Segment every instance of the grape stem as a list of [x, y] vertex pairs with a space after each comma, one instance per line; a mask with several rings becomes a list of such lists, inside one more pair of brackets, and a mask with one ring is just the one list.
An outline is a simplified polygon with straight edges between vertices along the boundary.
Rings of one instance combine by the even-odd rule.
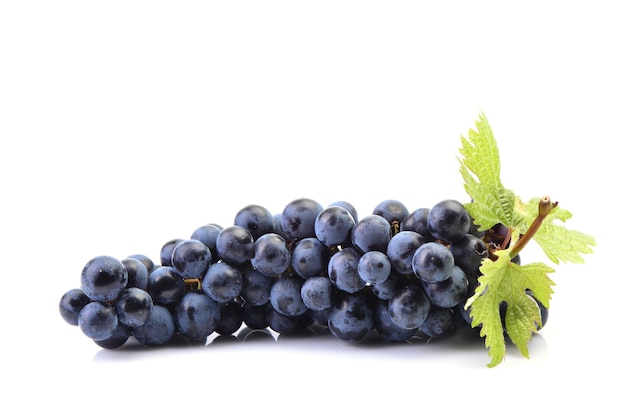
[[510, 257], [512, 258], [519, 254], [521, 251], [528, 243], [536, 233], [540, 227], [543, 221], [552, 211], [552, 210], [558, 206], [558, 202], [552, 202], [549, 196], [544, 196], [540, 201], [538, 207], [538, 214], [528, 229], [513, 246], [510, 253]]

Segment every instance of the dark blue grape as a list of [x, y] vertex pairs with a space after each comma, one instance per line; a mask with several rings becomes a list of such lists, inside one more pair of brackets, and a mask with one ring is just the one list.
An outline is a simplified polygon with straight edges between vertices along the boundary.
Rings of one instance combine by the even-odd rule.
[[63, 294], [59, 302], [59, 311], [62, 317], [68, 324], [76, 326], [78, 325], [78, 316], [83, 307], [92, 301], [87, 297], [82, 289], [76, 288], [77, 289], [72, 289]]
[[424, 282], [424, 290], [433, 305], [444, 308], [451, 308], [455, 306], [465, 299], [469, 284], [467, 277], [463, 271], [458, 266], [454, 266], [450, 275], [446, 280], [439, 282], [431, 282], [433, 283]]
[[288, 203], [283, 210], [281, 214], [281, 224], [282, 232], [291, 240], [298, 240], [310, 237], [315, 237], [315, 220], [323, 208], [319, 203], [311, 199], [305, 198], [299, 198]]
[[153, 300], [151, 296], [146, 290], [134, 287], [130, 287], [122, 291], [115, 304], [116, 311], [119, 321], [123, 324], [129, 327], [137, 327], [142, 325], [146, 322], [153, 307]]
[[274, 228], [273, 232], [279, 235], [289, 242], [293, 241], [293, 240], [282, 228], [282, 213], [278, 213], [273, 215], [273, 218]]
[[329, 261], [327, 270], [329, 278], [336, 288], [347, 293], [356, 293], [365, 287], [367, 283], [361, 278], [358, 272], [358, 266], [360, 255], [354, 248], [350, 247], [348, 248], [344, 248], [332, 255]]
[[329, 278], [325, 276], [313, 276], [306, 279], [304, 283], [302, 284], [301, 293], [302, 300], [306, 307], [314, 311], [322, 311], [330, 308], [334, 302], [336, 290]]
[[331, 333], [337, 338], [346, 342], [358, 342], [365, 338], [370, 331], [374, 326], [374, 312], [361, 294], [357, 294], [339, 293], [337, 300], [330, 310], [328, 318], [328, 327]]
[[206, 341], [207, 337], [217, 328], [221, 319], [221, 312], [219, 304], [209, 298], [206, 294], [195, 292], [187, 292], [175, 307], [175, 321], [179, 332], [188, 339], [193, 342], [199, 342]]
[[273, 308], [280, 313], [289, 316], [298, 316], [305, 312], [307, 308], [302, 299], [301, 291], [304, 279], [296, 275], [284, 275], [276, 279], [271, 288], [270, 293], [270, 302]]
[[318, 215], [315, 221], [315, 235], [325, 246], [330, 246], [346, 244], [350, 239], [351, 231], [355, 223], [354, 219], [348, 210], [340, 206], [330, 206], [321, 211]]
[[160, 252], [160, 260], [161, 266], [172, 266], [172, 254], [174, 249], [178, 243], [183, 241], [184, 239], [176, 238], [168, 241], [162, 245]]
[[327, 327], [328, 323], [328, 317], [330, 313], [330, 306], [329, 308], [318, 311], [313, 310], [309, 308], [309, 314], [313, 320], [313, 322], [321, 326]]
[[342, 207], [348, 211], [352, 216], [355, 223], [358, 221], [358, 213], [356, 208], [350, 203], [346, 201], [336, 201], [332, 203], [328, 206], [338, 206]]
[[388, 244], [386, 252], [391, 264], [392, 269], [401, 274], [409, 275], [413, 273], [412, 263], [414, 255], [417, 249], [427, 242], [424, 237], [416, 232], [410, 231], [401, 231], [392, 237]]
[[242, 305], [234, 301], [233, 301], [220, 304], [220, 312], [221, 318], [219, 323], [215, 330], [215, 332], [223, 336], [231, 335], [241, 328], [243, 321], [243, 312]]
[[386, 219], [378, 215], [369, 215], [364, 217], [358, 222], [354, 226], [351, 232], [351, 241], [354, 246], [359, 249], [362, 254], [370, 251], [378, 251], [385, 252], [392, 235], [391, 225]]
[[412, 259], [412, 270], [422, 281], [434, 283], [444, 281], [449, 277], [454, 267], [454, 259], [452, 254], [448, 248], [440, 243], [430, 242], [421, 246], [416, 250]]
[[431, 308], [431, 302], [422, 289], [416, 285], [409, 285], [395, 291], [388, 302], [389, 315], [392, 321], [397, 325], [406, 329], [415, 329], [422, 325], [426, 319]]
[[112, 336], [118, 323], [118, 319], [115, 310], [112, 306], [98, 302], [90, 302], [82, 308], [78, 316], [78, 325], [84, 334], [91, 339], [97, 341], [103, 340]]
[[212, 256], [215, 260], [218, 256], [216, 245], [217, 237], [223, 228], [221, 225], [215, 224], [205, 224], [195, 229], [189, 238], [197, 240], [204, 244], [210, 249]]
[[453, 333], [456, 327], [455, 324], [455, 314], [451, 308], [442, 308], [433, 305], [431, 308], [427, 318], [423, 324], [421, 325], [419, 329], [422, 333], [431, 338], [443, 338]]
[[128, 272], [120, 260], [109, 256], [99, 256], [90, 260], [84, 267], [81, 274], [81, 287], [87, 297], [95, 301], [107, 302], [115, 300], [121, 291], [127, 286], [128, 280]]
[[244, 207], [237, 212], [234, 219], [234, 225], [240, 226], [248, 230], [252, 235], [255, 240], [263, 235], [274, 231], [274, 225], [273, 216], [268, 209], [262, 206], [253, 204]]
[[130, 328], [118, 322], [116, 327], [110, 337], [102, 340], [94, 340], [95, 344], [105, 349], [115, 349], [123, 346], [128, 340], [132, 336], [132, 332]]
[[264, 305], [269, 301], [270, 291], [272, 284], [274, 280], [266, 275], [255, 269], [247, 269], [242, 274], [242, 287], [240, 295], [247, 303], [256, 306]]
[[219, 303], [224, 303], [232, 301], [240, 294], [243, 284], [242, 273], [236, 268], [225, 262], [219, 262], [211, 265], [208, 270], [201, 283], [202, 289], [210, 298]]
[[396, 290], [410, 284], [406, 275], [403, 275], [397, 272], [392, 269], [387, 279], [380, 283], [375, 283], [371, 285], [372, 292], [381, 300], [389, 300], [393, 294]]
[[254, 252], [254, 240], [251, 233], [246, 228], [234, 225], [225, 228], [220, 232], [216, 240], [216, 247], [218, 258], [221, 258], [225, 262], [234, 265], [243, 265], [249, 262]]
[[266, 316], [269, 328], [282, 335], [292, 334], [310, 326], [314, 322], [308, 310], [297, 316], [290, 316], [280, 313], [274, 309], [270, 302], [266, 306]]
[[184, 279], [174, 267], [170, 266], [159, 266], [149, 275], [148, 282], [148, 291], [152, 297], [155, 304], [166, 305], [171, 305], [179, 301], [183, 296], [185, 289]]
[[127, 256], [127, 259], [134, 259], [138, 260], [144, 264], [148, 271], [148, 274], [152, 272], [152, 271], [155, 267], [155, 264], [152, 259], [143, 254], [134, 254]]
[[[142, 260], [135, 258], [126, 258], [121, 260], [122, 263], [125, 267], [128, 273], [128, 277], [127, 288], [136, 287], [136, 288], [147, 289], [148, 281], [148, 277], [150, 272], [148, 268]], [[152, 269], [154, 269], [154, 265], [152, 265]]]
[[266, 313], [266, 305], [253, 305], [247, 302], [245, 302], [242, 307], [242, 315], [243, 323], [249, 328], [255, 330], [268, 328], [268, 323]]
[[408, 214], [400, 224], [400, 231], [411, 231], [416, 232], [424, 237], [427, 242], [431, 242], [436, 241], [436, 239], [429, 230], [428, 227], [427, 220], [430, 209], [428, 208], [419, 208]]
[[320, 240], [314, 237], [309, 238], [305, 238], [297, 242], [291, 254], [291, 265], [296, 273], [304, 279], [322, 274], [327, 268], [330, 257], [330, 253], [329, 248], [324, 245]]
[[147, 346], [157, 346], [167, 344], [173, 337], [176, 331], [175, 321], [169, 309], [161, 305], [154, 305], [152, 312], [144, 325], [132, 329], [132, 332], [136, 340], [140, 343]]
[[200, 278], [205, 274], [208, 268], [213, 261], [213, 257], [210, 250], [205, 244], [198, 240], [188, 239], [180, 242], [176, 245], [172, 252], [171, 260], [172, 264], [184, 278]]
[[465, 209], [463, 204], [455, 200], [445, 200], [438, 203], [430, 209], [427, 220], [428, 228], [434, 237], [447, 243], [451, 243], [459, 240], [465, 236], [469, 232], [471, 221], [469, 215]]
[[471, 234], [467, 234], [461, 239], [453, 243], [451, 243], [449, 248], [454, 258], [454, 262], [458, 266], [469, 276], [475, 276], [480, 273], [479, 269], [482, 263], [483, 259], [489, 256], [489, 251], [487, 246], [483, 240]]
[[402, 221], [408, 216], [409, 212], [406, 206], [401, 202], [397, 200], [392, 199], [388, 199], [379, 203], [373, 210], [372, 214], [381, 216], [387, 220], [391, 224], [395, 224], [399, 226]]
[[409, 340], [417, 333], [418, 328], [409, 329], [401, 327], [394, 323], [389, 314], [388, 302], [380, 299], [374, 303], [374, 328], [384, 341], [393, 342], [404, 342]]
[[253, 254], [250, 261], [252, 266], [257, 270], [267, 276], [274, 278], [279, 276], [285, 272], [289, 266], [292, 257], [285, 239], [276, 233], [267, 233], [258, 238], [253, 245]]
[[372, 284], [381, 283], [387, 279], [391, 271], [392, 267], [390, 259], [385, 253], [378, 251], [369, 251], [361, 256], [358, 261], [357, 268], [358, 275], [367, 283]]

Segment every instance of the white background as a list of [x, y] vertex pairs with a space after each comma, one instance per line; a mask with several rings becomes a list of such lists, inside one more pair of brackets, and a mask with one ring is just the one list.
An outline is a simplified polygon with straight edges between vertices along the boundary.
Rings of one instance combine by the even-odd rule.
[[[140, 396], [150, 399], [208, 399], [244, 396], [278, 399], [368, 396], [372, 399], [427, 398], [531, 399], [575, 395], [606, 400], [619, 398], [623, 352], [623, 199], [617, 193], [623, 187], [626, 79], [624, 10], [620, 2], [436, 2], [260, 1], [202, 2], [128, 1], [3, 1], [0, 8], [0, 151], [2, 282], [2, 307], [0, 399], [31, 399], [33, 394], [85, 400]], [[278, 213], [288, 201], [307, 196], [324, 204], [347, 199], [365, 216], [383, 199], [399, 199], [410, 209], [430, 206], [446, 197], [467, 201], [458, 170], [458, 146], [482, 110], [488, 117], [500, 146], [503, 183], [524, 199], [548, 194], [574, 215], [567, 226], [596, 236], [599, 245], [583, 264], [556, 265], [555, 288], [548, 324], [532, 342], [528, 361], [510, 346], [505, 362], [492, 370], [485, 367], [490, 359], [481, 344], [457, 338], [444, 342], [409, 346], [351, 346], [326, 337], [254, 341], [201, 348], [113, 351], [102, 350], [59, 317], [58, 300], [65, 291], [78, 286], [82, 267], [92, 256], [107, 254], [121, 258], [139, 252], [156, 259], [161, 245], [170, 239], [188, 237], [197, 226], [210, 222], [229, 225], [239, 208], [254, 202]], [[548, 261], [532, 247], [522, 255], [525, 261]]]

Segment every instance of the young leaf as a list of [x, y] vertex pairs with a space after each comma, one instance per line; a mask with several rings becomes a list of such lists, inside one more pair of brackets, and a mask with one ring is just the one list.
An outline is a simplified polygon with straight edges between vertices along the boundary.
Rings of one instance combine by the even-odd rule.
[[[554, 263], [558, 264], [562, 262], [583, 263], [584, 261], [581, 254], [587, 254], [592, 253], [591, 246], [597, 245], [594, 237], [575, 230], [570, 230], [562, 226], [555, 223], [555, 219], [564, 222], [573, 216], [569, 211], [556, 206], [545, 219], [533, 238], [539, 245], [549, 259]], [[537, 206], [539, 203], [539, 198], [534, 198], [524, 205], [524, 212], [526, 217], [522, 225], [523, 232], [530, 225], [537, 214]]]
[[500, 179], [500, 157], [495, 138], [485, 115], [481, 113], [476, 123], [477, 130], [470, 129], [467, 138], [461, 137], [462, 146], [459, 151], [462, 157], [460, 161], [461, 165], [460, 170], [465, 183], [465, 190], [473, 201], [465, 205], [467, 210], [480, 230], [486, 230], [501, 222], [508, 227], [515, 227], [523, 221], [523, 216], [515, 209], [516, 199], [515, 194], [503, 186]]
[[474, 295], [467, 300], [466, 308], [471, 308], [470, 313], [472, 321], [472, 327], [481, 327], [479, 334], [485, 338], [485, 344], [492, 359], [488, 366], [493, 367], [499, 364], [504, 359], [506, 348], [500, 311], [502, 302], [506, 303], [505, 324], [508, 335], [524, 356], [528, 357], [527, 343], [531, 340], [533, 334], [541, 324], [541, 316], [536, 302], [526, 293], [529, 289], [539, 301], [548, 308], [554, 282], [547, 275], [555, 270], [542, 263], [534, 263], [522, 266], [511, 262], [510, 251], [506, 249], [494, 252], [497, 260], [485, 259], [481, 267], [482, 274], [479, 278], [479, 284]]

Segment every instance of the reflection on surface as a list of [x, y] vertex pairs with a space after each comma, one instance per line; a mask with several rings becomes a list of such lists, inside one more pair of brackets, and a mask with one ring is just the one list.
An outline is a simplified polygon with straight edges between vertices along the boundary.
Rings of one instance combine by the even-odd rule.
[[[269, 345], [275, 351], [317, 353], [351, 352], [355, 349], [367, 352], [381, 353], [392, 358], [413, 358], [417, 355], [429, 358], [443, 358], [450, 357], [463, 359], [465, 357], [487, 357], [484, 340], [475, 329], [465, 328], [460, 329], [448, 337], [436, 339], [417, 335], [404, 342], [384, 342], [374, 330], [362, 340], [356, 343], [345, 343], [335, 338], [325, 326], [314, 324], [308, 327], [286, 334], [281, 334], [268, 328], [262, 329], [253, 329], [243, 326], [232, 335], [222, 335], [214, 333], [207, 338], [206, 342], [192, 342], [177, 333], [167, 345], [149, 347], [141, 344], [131, 337], [124, 346], [117, 349], [99, 349], [94, 356], [93, 362], [114, 362], [134, 360], [145, 360], [155, 357], [171, 356], [201, 352], [201, 349], [210, 350], [233, 347], [233, 351], [245, 344], [253, 345], [255, 348], [246, 348], [247, 352], [260, 352]], [[531, 359], [547, 355], [548, 347], [544, 337], [538, 332], [529, 344]], [[507, 342], [507, 358], [523, 358], [512, 343]]]

